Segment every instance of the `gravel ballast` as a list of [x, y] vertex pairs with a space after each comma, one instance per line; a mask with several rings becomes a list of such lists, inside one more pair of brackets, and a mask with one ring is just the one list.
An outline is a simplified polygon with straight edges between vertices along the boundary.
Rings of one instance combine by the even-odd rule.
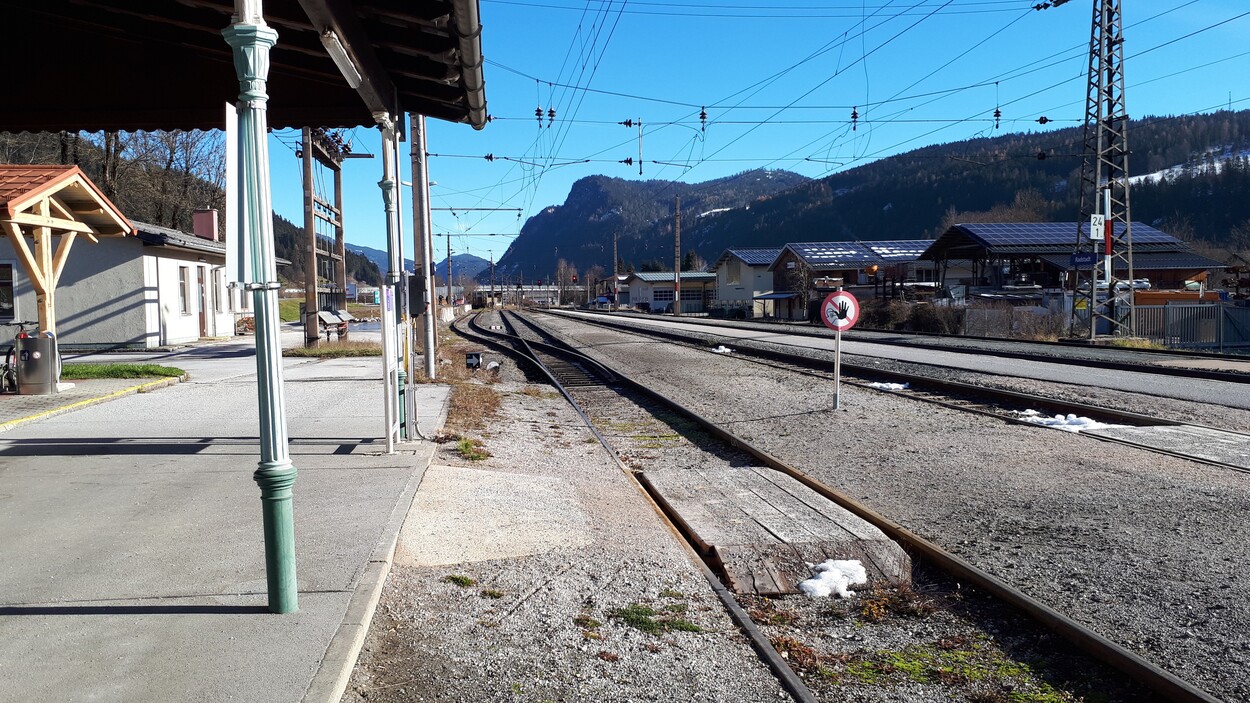
[[[693, 349], [677, 347], [569, 321], [541, 318], [592, 356], [603, 359], [791, 463], [1224, 700], [1250, 700], [1250, 597], [1240, 571], [1250, 549], [1244, 537], [1250, 524], [1250, 485], [1245, 475], [1052, 430], [1016, 426], [879, 393], [843, 387], [841, 411], [831, 411], [831, 389], [808, 377]], [[1201, 415], [1197, 404], [1115, 394], [1125, 403], [1184, 408]], [[1244, 426], [1241, 417], [1228, 425]]]
[[456, 440], [443, 444], [424, 480], [401, 535], [394, 565], [344, 701], [790, 701], [730, 618], [702, 574], [632, 482], [596, 440], [567, 403], [549, 387], [528, 383], [506, 359], [501, 381], [487, 385], [502, 396], [498, 416], [484, 419], [480, 429], [460, 433], [477, 440], [490, 456], [477, 462], [463, 459]]

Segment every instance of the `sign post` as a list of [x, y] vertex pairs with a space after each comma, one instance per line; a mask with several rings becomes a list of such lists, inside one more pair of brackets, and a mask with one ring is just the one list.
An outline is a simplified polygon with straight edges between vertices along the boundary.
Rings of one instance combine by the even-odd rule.
[[821, 318], [825, 325], [835, 331], [834, 399], [833, 410], [840, 410], [840, 357], [841, 335], [842, 331], [852, 328], [858, 320], [860, 309], [859, 303], [852, 293], [844, 291], [840, 286], [826, 298], [821, 307]]

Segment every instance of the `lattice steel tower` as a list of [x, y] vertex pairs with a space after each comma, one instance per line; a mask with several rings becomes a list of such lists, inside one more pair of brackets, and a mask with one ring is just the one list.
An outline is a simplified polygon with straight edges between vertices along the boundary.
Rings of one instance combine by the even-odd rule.
[[[1076, 267], [1073, 318], [1075, 334], [1081, 309], [1090, 310], [1088, 335], [1092, 339], [1096, 334], [1099, 320], [1105, 320], [1111, 334], [1134, 337], [1136, 328], [1132, 283], [1134, 277], [1129, 197], [1127, 132], [1129, 119], [1125, 104], [1121, 0], [1094, 0], [1081, 178], [1080, 213], [1078, 218], [1076, 252], [1094, 260]], [[1102, 215], [1106, 231], [1091, 231], [1094, 215]]]

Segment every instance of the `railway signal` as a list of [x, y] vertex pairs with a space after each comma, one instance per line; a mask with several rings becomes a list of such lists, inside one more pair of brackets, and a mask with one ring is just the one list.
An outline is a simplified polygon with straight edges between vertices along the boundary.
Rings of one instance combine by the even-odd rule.
[[842, 331], [852, 328], [858, 320], [860, 309], [859, 302], [852, 293], [843, 290], [840, 285], [835, 292], [826, 297], [821, 307], [821, 318], [825, 325], [835, 331], [834, 395], [833, 410], [840, 410], [840, 357], [841, 335]]

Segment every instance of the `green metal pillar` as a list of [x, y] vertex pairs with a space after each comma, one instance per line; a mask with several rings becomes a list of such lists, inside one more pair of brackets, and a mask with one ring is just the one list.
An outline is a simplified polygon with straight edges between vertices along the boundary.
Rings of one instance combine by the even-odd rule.
[[241, 89], [238, 106], [239, 162], [239, 228], [242, 245], [250, 252], [251, 268], [250, 282], [244, 287], [252, 292], [254, 308], [261, 460], [253, 477], [261, 489], [269, 611], [288, 614], [298, 609], [293, 518], [292, 487], [298, 473], [289, 458], [277, 297], [278, 287], [273, 245], [266, 105], [270, 50], [277, 41], [277, 33], [264, 22], [259, 0], [238, 0], [236, 22], [222, 32], [231, 48]]

